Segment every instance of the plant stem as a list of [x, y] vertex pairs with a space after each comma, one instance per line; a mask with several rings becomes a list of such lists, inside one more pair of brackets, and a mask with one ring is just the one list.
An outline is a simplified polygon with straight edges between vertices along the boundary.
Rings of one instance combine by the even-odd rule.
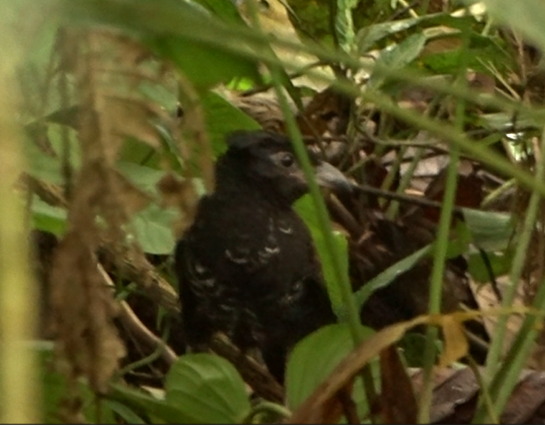
[[[505, 314], [498, 319], [495, 334], [487, 359], [485, 376], [490, 383], [490, 392], [496, 412], [496, 417], [502, 411], [512, 390], [518, 381], [518, 375], [531, 349], [534, 340], [538, 332], [536, 326], [541, 316], [527, 316], [502, 364], [500, 365], [508, 318]], [[535, 227], [541, 201], [541, 195], [534, 189], [530, 198], [514, 257], [509, 280], [510, 285], [503, 295], [502, 307], [508, 309], [512, 306], [524, 266], [528, 249]], [[545, 282], [540, 285], [533, 304], [537, 311], [542, 311], [545, 307]], [[490, 420], [482, 399], [480, 399], [474, 423]], [[545, 164], [541, 156], [536, 163], [535, 179], [542, 182], [545, 177]], [[545, 153], [545, 127], [542, 133], [540, 151]]]
[[39, 380], [37, 376], [37, 361], [35, 351], [24, 344], [35, 337], [38, 294], [36, 290], [37, 286], [30, 276], [28, 241], [23, 204], [13, 186], [23, 170], [22, 146], [20, 130], [17, 125], [18, 113], [16, 94], [14, 88], [18, 86], [16, 74], [21, 57], [20, 47], [16, 41], [16, 34], [9, 31], [13, 26], [11, 19], [22, 19], [21, 11], [15, 11], [19, 6], [3, 10], [0, 26], [0, 35], [3, 45], [3, 58], [0, 64], [0, 85], [2, 92], [0, 99], [0, 144], [2, 151], [0, 167], [0, 334], [0, 396], [0, 423], [40, 423], [40, 405]]
[[[428, 311], [429, 315], [436, 315], [441, 313], [441, 307], [444, 272], [448, 246], [448, 239], [450, 231], [451, 219], [454, 207], [456, 194], [458, 169], [460, 153], [460, 146], [450, 145], [450, 158], [447, 172], [443, 202], [443, 206], [441, 210], [434, 255], [433, 267], [431, 275]], [[432, 377], [436, 354], [436, 342], [438, 335], [438, 329], [434, 326], [427, 326], [426, 341], [424, 353], [424, 365], [423, 384], [419, 402], [418, 423], [430, 423], [430, 418], [433, 384]], [[468, 56], [467, 49], [469, 40], [466, 34], [464, 38], [464, 45], [460, 51], [460, 62], [458, 76], [456, 85], [462, 87], [466, 84], [465, 73]], [[455, 126], [460, 133], [464, 127], [465, 107], [465, 101], [458, 98], [456, 105]]]

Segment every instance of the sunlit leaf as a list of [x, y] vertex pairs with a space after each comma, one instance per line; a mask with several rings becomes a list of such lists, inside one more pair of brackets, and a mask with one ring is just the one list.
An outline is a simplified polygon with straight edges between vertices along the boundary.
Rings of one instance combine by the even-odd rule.
[[173, 221], [178, 218], [179, 213], [175, 208], [164, 209], [155, 204], [151, 204], [135, 215], [132, 220], [132, 227], [137, 238], [144, 252], [152, 254], [169, 254], [174, 250], [175, 241], [172, 229]]

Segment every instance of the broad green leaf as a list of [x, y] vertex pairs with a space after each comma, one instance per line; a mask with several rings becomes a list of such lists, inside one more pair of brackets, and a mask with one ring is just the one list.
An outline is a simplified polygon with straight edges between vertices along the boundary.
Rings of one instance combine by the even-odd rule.
[[144, 166], [129, 162], [122, 161], [117, 163], [118, 170], [128, 179], [139, 188], [144, 191], [153, 195], [157, 194], [157, 190], [156, 185], [163, 176], [164, 178], [165, 172], [154, 168]]
[[[354, 345], [348, 324], [337, 324], [323, 327], [302, 340], [295, 347], [289, 357], [286, 372], [286, 386], [288, 406], [294, 411], [328, 376], [344, 357], [353, 350]], [[364, 399], [363, 391], [360, 383], [356, 381], [354, 399], [359, 405], [361, 412], [367, 408], [362, 405]], [[362, 326], [365, 340], [372, 335], [375, 331]], [[372, 363], [374, 375], [378, 376], [377, 363]]]
[[170, 254], [173, 250], [175, 245], [175, 241], [172, 230], [173, 221], [178, 217], [179, 212], [174, 208], [164, 209], [153, 203], [137, 213], [133, 218], [131, 222], [134, 233], [140, 244], [144, 252], [152, 254]]
[[[119, 156], [120, 163], [121, 162], [138, 164], [142, 166], [151, 167], [156, 169], [160, 169], [161, 159], [160, 152], [155, 148], [144, 142], [130, 136], [125, 138]], [[160, 130], [165, 130], [162, 126], [156, 125], [156, 128], [164, 140], [165, 134]], [[163, 149], [163, 155], [166, 155], [166, 149]], [[177, 160], [172, 161], [175, 165]]]
[[316, 0], [312, 1], [304, 0], [288, 0], [287, 3], [289, 7], [289, 16], [291, 21], [299, 35], [319, 42], [323, 45], [332, 46], [334, 45], [333, 29], [332, 26], [334, 19], [331, 15], [332, 4], [327, 0]]
[[144, 414], [153, 418], [153, 423], [177, 423], [181, 424], [186, 423], [202, 423], [198, 419], [177, 406], [172, 405], [163, 400], [158, 399], [141, 391], [123, 385], [115, 384], [111, 386], [111, 391], [108, 395], [109, 399], [119, 402], [142, 415]]
[[356, 40], [358, 46], [359, 52], [363, 54], [368, 52], [375, 44], [387, 37], [412, 28], [422, 24], [422, 27], [435, 25], [461, 29], [466, 27], [473, 22], [473, 17], [453, 17], [447, 14], [441, 13], [436, 13], [414, 18], [410, 18], [378, 23], [363, 28], [357, 33]]
[[335, 29], [339, 46], [346, 51], [350, 51], [353, 45], [355, 37], [354, 26], [352, 15], [352, 11], [358, 4], [359, 0], [338, 0], [335, 17]]
[[545, 8], [542, 0], [527, 0], [521, 1], [499, 0], [483, 0], [489, 14], [500, 22], [503, 22], [517, 30], [524, 36], [535, 43], [543, 50], [545, 49], [545, 29], [543, 25], [545, 21]]
[[141, 0], [136, 2], [124, 0], [51, 0], [47, 4], [61, 11], [60, 17], [71, 25], [103, 25], [112, 26], [138, 38], [164, 58], [170, 59], [193, 84], [196, 88], [205, 89], [222, 82], [227, 82], [236, 77], [248, 77], [258, 81], [259, 75], [256, 63], [248, 58], [243, 43], [235, 41], [236, 25], [232, 24], [228, 26], [202, 6], [192, 1], [164, 0]]
[[[488, 262], [494, 276], [496, 277], [508, 274], [511, 268], [513, 252], [510, 250], [498, 253], [490, 252], [486, 252]], [[468, 256], [468, 270], [471, 276], [476, 282], [487, 283], [491, 281], [490, 273], [485, 263], [485, 259], [478, 251], [477, 253], [473, 253]]]
[[472, 241], [472, 237], [468, 227], [465, 222], [460, 221], [456, 223], [455, 229], [453, 229], [451, 238], [448, 242], [447, 249], [447, 259], [455, 258], [466, 253], [468, 250]]
[[49, 232], [54, 234], [57, 236], [61, 236], [66, 231], [66, 224], [67, 214], [66, 210], [60, 207], [55, 207], [48, 204], [43, 201], [37, 196], [35, 195], [32, 200], [31, 208], [32, 212], [32, 227], [36, 229]]
[[[500, 47], [494, 39], [472, 32], [469, 36], [469, 45], [466, 51], [462, 52], [458, 43], [452, 43], [450, 48], [444, 47], [441, 51], [426, 55], [422, 59], [422, 64], [428, 70], [438, 74], [454, 74], [458, 72], [460, 67], [460, 55], [463, 54], [467, 56], [464, 65], [477, 72], [494, 76], [494, 74], [490, 69], [490, 64], [493, 64], [494, 69], [503, 73], [509, 70], [511, 60], [506, 50]], [[472, 31], [469, 27], [466, 31]]]
[[50, 183], [61, 184], [63, 181], [61, 170], [61, 165], [59, 159], [45, 154], [30, 138], [27, 137], [23, 139], [23, 146], [22, 146], [25, 157], [26, 172], [31, 176]]
[[175, 406], [199, 423], [239, 423], [247, 417], [250, 411], [250, 403], [245, 388], [244, 382], [232, 364], [219, 356], [208, 354], [189, 354], [180, 357], [168, 373], [165, 386], [166, 390], [166, 401], [170, 406]]
[[[334, 311], [338, 316], [343, 311], [343, 302], [339, 287], [336, 282], [333, 264], [326, 248], [323, 236], [318, 224], [318, 218], [310, 195], [305, 195], [294, 204], [294, 208], [304, 221], [311, 233], [319, 257], [331, 304]], [[341, 253], [343, 260], [343, 271], [348, 274], [348, 257], [347, 242], [345, 236], [338, 232], [334, 232], [335, 248]]]
[[252, 118], [221, 96], [213, 92], [209, 92], [201, 98], [201, 104], [204, 110], [207, 130], [211, 142], [214, 155], [217, 156], [224, 152], [226, 148], [224, 141], [226, 134], [236, 130], [255, 130], [261, 128], [259, 124]]
[[[480, 114], [477, 120], [477, 124], [486, 127], [503, 132], [504, 131], [513, 127], [513, 115], [505, 112], [491, 112], [493, 113]], [[538, 128], [542, 125], [535, 117], [529, 114], [525, 110], [521, 110], [520, 115], [517, 115], [516, 126], [522, 128], [533, 127]]]
[[417, 33], [410, 36], [400, 43], [386, 48], [381, 51], [376, 62], [376, 72], [373, 72], [369, 80], [369, 86], [376, 88], [385, 80], [379, 69], [383, 68], [394, 70], [404, 68], [417, 58], [424, 47], [427, 39], [425, 35], [421, 33]]
[[484, 250], [489, 251], [503, 250], [508, 247], [510, 241], [514, 230], [512, 217], [508, 214], [495, 212], [481, 211], [473, 209], [465, 208], [463, 210], [464, 219], [472, 236], [472, 242], [478, 247]]
[[390, 35], [409, 29], [430, 18], [438, 16], [439, 15], [428, 15], [424, 17], [411, 18], [380, 23], [369, 26], [362, 29], [358, 32], [356, 39], [360, 53], [365, 53], [377, 42]]
[[400, 275], [413, 267], [416, 263], [429, 254], [432, 248], [432, 245], [428, 245], [401, 260], [394, 264], [366, 283], [364, 286], [354, 293], [354, 295], [358, 308], [362, 308], [364, 304], [375, 291], [385, 287], [395, 280]]
[[140, 93], [148, 99], [164, 108], [171, 116], [175, 116], [178, 105], [178, 100], [176, 87], [176, 83], [173, 78], [161, 83], [153, 81], [146, 80], [139, 82], [137, 89]]
[[221, 83], [226, 83], [237, 77], [250, 77], [255, 81], [259, 81], [259, 75], [253, 62], [221, 49], [209, 46], [207, 43], [178, 37], [169, 36], [151, 39], [147, 42], [155, 51], [163, 57], [171, 60], [198, 89], [205, 89]]
[[195, 0], [199, 3], [215, 14], [219, 17], [226, 22], [230, 22], [238, 24], [245, 24], [245, 22], [240, 15], [238, 10], [233, 1], [229, 0]]
[[125, 423], [134, 424], [145, 424], [146, 422], [137, 414], [129, 407], [119, 402], [111, 400], [105, 400], [104, 402], [111, 410], [117, 414], [127, 422]]
[[23, 140], [23, 151], [25, 155], [26, 172], [36, 178], [43, 181], [60, 185], [64, 183], [64, 177], [62, 171], [62, 159], [64, 155], [63, 149], [62, 130], [68, 131], [69, 155], [69, 161], [72, 168], [77, 170], [81, 162], [80, 148], [76, 137], [75, 130], [69, 127], [56, 124], [49, 124], [47, 127], [47, 136], [50, 147], [54, 149], [54, 154], [47, 153], [36, 144], [35, 139], [39, 137], [32, 129], [32, 125], [26, 128], [28, 131], [26, 136]]
[[[29, 124], [27, 120], [35, 120], [38, 114], [45, 116], [58, 109], [62, 103], [58, 90], [51, 90], [50, 88], [57, 85], [57, 73], [53, 73], [50, 66], [54, 47], [57, 40], [58, 25], [54, 19], [46, 18], [41, 8], [37, 9], [35, 1], [27, 0], [19, 0], [15, 2], [4, 0], [4, 4], [0, 6], [2, 17], [8, 20], [2, 22], [3, 28], [12, 31], [20, 44], [24, 56], [18, 65], [17, 74], [18, 81], [22, 88], [21, 94], [24, 106], [32, 104], [32, 108], [20, 108], [21, 122]], [[14, 12], [11, 17], [9, 12]]]

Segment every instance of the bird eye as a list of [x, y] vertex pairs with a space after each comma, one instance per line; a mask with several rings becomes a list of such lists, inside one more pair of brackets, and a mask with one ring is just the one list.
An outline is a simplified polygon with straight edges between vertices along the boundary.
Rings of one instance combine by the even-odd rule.
[[291, 167], [294, 164], [295, 160], [293, 155], [288, 153], [284, 155], [283, 155], [280, 160], [281, 165], [287, 168]]

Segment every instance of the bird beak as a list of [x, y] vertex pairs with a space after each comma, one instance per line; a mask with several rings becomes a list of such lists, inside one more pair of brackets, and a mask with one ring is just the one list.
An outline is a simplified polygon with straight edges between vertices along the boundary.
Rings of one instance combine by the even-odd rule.
[[326, 162], [322, 162], [316, 167], [315, 172], [317, 182], [320, 186], [332, 189], [336, 192], [343, 193], [350, 193], [352, 190], [352, 185], [342, 172], [330, 164]]

